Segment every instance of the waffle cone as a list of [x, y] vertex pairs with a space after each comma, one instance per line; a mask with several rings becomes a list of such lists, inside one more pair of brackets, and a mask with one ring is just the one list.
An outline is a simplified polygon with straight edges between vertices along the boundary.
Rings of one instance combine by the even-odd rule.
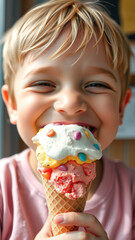
[[54, 218], [57, 214], [67, 212], [83, 212], [86, 202], [90, 187], [91, 183], [91, 182], [88, 184], [86, 193], [83, 198], [79, 198], [74, 200], [69, 199], [62, 194], [57, 193], [55, 189], [51, 183], [47, 182], [42, 176], [42, 180], [45, 192], [47, 204], [48, 206], [49, 214], [51, 222], [53, 235], [56, 236], [63, 233], [77, 230], [79, 228], [76, 226], [66, 226], [56, 225], [53, 221]]

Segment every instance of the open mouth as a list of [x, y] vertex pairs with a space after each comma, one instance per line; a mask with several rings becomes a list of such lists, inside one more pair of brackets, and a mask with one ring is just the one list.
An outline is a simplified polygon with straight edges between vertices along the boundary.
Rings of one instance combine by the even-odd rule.
[[96, 129], [95, 127], [82, 125], [81, 126], [86, 128], [92, 133], [94, 133]]
[[94, 126], [91, 126], [87, 124], [86, 125], [82, 123], [68, 123], [62, 122], [57, 124], [62, 124], [66, 125], [73, 124], [79, 125], [79, 126], [87, 128], [93, 135], [96, 129]]
[[[91, 126], [90, 127], [87, 123], [87, 125], [78, 123], [72, 123], [58, 122], [53, 122], [54, 124], [65, 125], [74, 124], [87, 128], [93, 135], [96, 129], [95, 127]], [[43, 128], [45, 125], [42, 127]]]

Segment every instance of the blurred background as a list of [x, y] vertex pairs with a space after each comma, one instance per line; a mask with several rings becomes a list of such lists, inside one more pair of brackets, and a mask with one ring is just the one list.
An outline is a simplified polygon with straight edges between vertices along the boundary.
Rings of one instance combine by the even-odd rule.
[[[111, 158], [115, 159], [119, 159], [135, 169], [135, 106], [135, 59], [131, 58], [131, 79], [132, 97], [130, 103], [126, 109], [123, 124], [119, 129], [118, 133], [116, 138], [108, 149], [106, 149], [104, 154]], [[135, 0], [99, 0], [102, 4], [106, 8], [108, 12], [120, 25], [125, 33], [127, 35], [134, 53], [135, 53]], [[10, 124], [6, 110], [4, 105], [2, 101], [1, 94], [0, 97], [0, 158], [9, 156], [13, 154], [21, 151], [26, 148], [25, 144], [22, 141], [18, 135], [16, 127]], [[0, 38], [2, 37], [3, 33], [13, 25], [15, 21], [23, 15], [27, 11], [32, 7], [40, 3], [45, 2], [45, 0], [0, 0]], [[1, 46], [0, 51], [0, 88], [3, 84], [2, 61], [1, 53], [2, 48]]]

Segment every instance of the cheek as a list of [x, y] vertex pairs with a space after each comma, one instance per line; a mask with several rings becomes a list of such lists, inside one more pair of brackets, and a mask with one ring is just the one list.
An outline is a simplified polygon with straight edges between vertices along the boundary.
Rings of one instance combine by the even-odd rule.
[[26, 121], [29, 123], [35, 122], [38, 117], [47, 109], [49, 105], [49, 101], [45, 98], [40, 95], [41, 96], [39, 96], [35, 94], [27, 94], [27, 96], [24, 95], [18, 102], [17, 108], [18, 114], [18, 120], [22, 121], [22, 118], [25, 122]]
[[119, 100], [115, 98], [114, 98], [111, 96], [106, 96], [102, 97], [102, 102], [101, 99], [98, 103], [98, 114], [100, 118], [101, 118], [103, 122], [114, 124], [117, 124], [119, 120]]
[[42, 113], [41, 110], [43, 107], [40, 106], [39, 101], [35, 101], [35, 98], [29, 96], [27, 97], [22, 99], [21, 97], [19, 100], [18, 102], [17, 100], [17, 128], [20, 136], [25, 143], [26, 144], [31, 147], [32, 142], [31, 139], [37, 132], [37, 128], [36, 123], [37, 119], [40, 115]]
[[20, 100], [18, 106], [17, 104], [17, 108], [18, 120], [17, 118], [18, 124], [21, 124], [25, 126], [26, 125], [30, 125], [28, 124], [32, 123], [36, 116], [38, 108], [38, 104], [36, 102], [35, 103], [31, 97], [28, 97], [28, 98]]
[[17, 128], [20, 136], [25, 143], [27, 145], [35, 150], [35, 143], [34, 145], [31, 139], [37, 133], [38, 129], [38, 121], [40, 118], [40, 123], [41, 121], [42, 115], [44, 119], [43, 123], [44, 122], [46, 121], [46, 114], [48, 110], [52, 104], [52, 100], [51, 99], [44, 96], [45, 95], [33, 94], [29, 94], [27, 93], [26, 95], [20, 96], [18, 101], [17, 102]]
[[37, 133], [37, 129], [33, 119], [33, 113], [32, 115], [28, 115], [27, 111], [26, 110], [24, 111], [18, 112], [17, 129], [19, 134], [21, 138], [27, 146], [33, 148], [32, 137]]
[[100, 128], [98, 134], [98, 141], [101, 143], [102, 149], [103, 150], [110, 145], [110, 144], [114, 139], [116, 135], [119, 125], [119, 103], [116, 99], [109, 97], [103, 97], [105, 98], [100, 101], [98, 105], [97, 115], [100, 120]]

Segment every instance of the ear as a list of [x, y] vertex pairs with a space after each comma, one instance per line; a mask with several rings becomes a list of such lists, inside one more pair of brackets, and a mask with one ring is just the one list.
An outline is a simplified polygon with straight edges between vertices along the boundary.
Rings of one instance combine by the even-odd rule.
[[15, 125], [17, 122], [17, 112], [16, 105], [14, 101], [9, 95], [9, 89], [8, 85], [4, 84], [6, 85], [3, 85], [1, 90], [2, 92], [2, 97], [7, 109], [10, 120], [11, 123]]
[[125, 108], [130, 101], [132, 94], [131, 88], [128, 88], [126, 91], [125, 95], [120, 104], [119, 112], [120, 114], [120, 125], [122, 125], [122, 122], [124, 114]]

